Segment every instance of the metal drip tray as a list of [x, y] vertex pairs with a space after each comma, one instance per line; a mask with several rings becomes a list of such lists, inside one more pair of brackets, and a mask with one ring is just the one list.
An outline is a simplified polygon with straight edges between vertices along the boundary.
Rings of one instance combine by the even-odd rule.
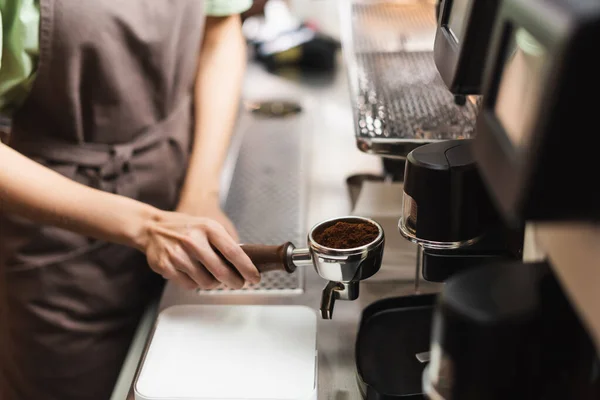
[[[237, 228], [242, 243], [269, 244], [279, 244], [289, 241], [301, 247], [306, 241], [305, 214], [305, 174], [303, 168], [303, 158], [306, 135], [305, 119], [299, 114], [282, 119], [267, 119], [244, 116], [248, 118], [248, 127], [243, 137], [239, 154], [224, 210]], [[305, 270], [300, 268], [291, 274], [279, 271], [273, 271], [262, 275], [261, 283], [239, 290], [220, 288], [209, 290], [198, 290], [199, 295], [264, 294], [303, 294]]]
[[348, 67], [352, 101], [355, 117], [355, 131], [358, 148], [364, 152], [390, 157], [404, 158], [412, 149], [424, 144], [442, 140], [470, 138], [474, 133], [478, 104], [470, 98], [464, 106], [455, 104], [453, 94], [448, 91], [437, 71], [433, 57], [433, 45], [436, 27], [435, 12], [435, 2], [427, 0], [381, 1], [353, 1], [342, 1], [342, 12], [343, 48]]
[[291, 274], [279, 271], [275, 271], [264, 274], [263, 274], [261, 282], [257, 285], [251, 285], [246, 288], [238, 290], [223, 288], [219, 288], [211, 290], [199, 290], [198, 293], [204, 295], [223, 295], [242, 294], [246, 295], [251, 294], [263, 295], [268, 294], [280, 295], [285, 294], [299, 294], [303, 293], [302, 279], [304, 272]]

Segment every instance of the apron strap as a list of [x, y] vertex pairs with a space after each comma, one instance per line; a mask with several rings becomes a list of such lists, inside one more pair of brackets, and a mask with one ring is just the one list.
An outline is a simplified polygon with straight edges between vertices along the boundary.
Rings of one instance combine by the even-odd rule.
[[28, 156], [37, 157], [45, 160], [74, 165], [78, 166], [79, 173], [91, 181], [93, 186], [103, 191], [110, 192], [134, 198], [136, 194], [136, 185], [131, 182], [133, 178], [130, 174], [130, 164], [136, 153], [148, 151], [164, 141], [173, 140], [183, 149], [189, 141], [189, 129], [181, 129], [180, 122], [188, 120], [192, 105], [191, 96], [187, 96], [165, 119], [153, 125], [129, 142], [115, 144], [85, 143], [79, 144], [39, 138], [34, 140], [27, 140], [23, 138], [14, 137], [10, 144], [14, 149]]
[[117, 171], [121, 168], [113, 168], [129, 161], [135, 153], [143, 151], [159, 143], [172, 138], [177, 141], [183, 141], [181, 135], [189, 135], [189, 131], [183, 132], [179, 129], [171, 129], [191, 111], [192, 102], [191, 95], [185, 97], [166, 118], [153, 125], [135, 137], [132, 141], [115, 144], [89, 143], [74, 143], [39, 137], [29, 140], [16, 134], [11, 139], [10, 146], [24, 155], [38, 157], [42, 159], [63, 163], [75, 164], [80, 166], [103, 169], [109, 172], [113, 169]]

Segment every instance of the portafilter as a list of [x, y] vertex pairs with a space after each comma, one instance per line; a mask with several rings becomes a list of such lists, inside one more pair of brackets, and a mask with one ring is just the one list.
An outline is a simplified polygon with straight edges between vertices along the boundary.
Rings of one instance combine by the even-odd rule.
[[[297, 267], [313, 266], [318, 274], [329, 282], [323, 290], [322, 294], [320, 310], [323, 319], [331, 319], [333, 311], [335, 300], [356, 300], [359, 295], [359, 282], [372, 276], [380, 269], [384, 247], [384, 231], [378, 223], [370, 219], [356, 216], [348, 216], [330, 219], [316, 224], [309, 232], [307, 239], [308, 248], [296, 248], [293, 243], [287, 242], [281, 245], [244, 244], [240, 245], [261, 273], [278, 270], [293, 273]], [[340, 249], [323, 246], [314, 239], [317, 234], [339, 222], [354, 223], [367, 223], [376, 227], [378, 231], [377, 237], [369, 243], [358, 247]]]

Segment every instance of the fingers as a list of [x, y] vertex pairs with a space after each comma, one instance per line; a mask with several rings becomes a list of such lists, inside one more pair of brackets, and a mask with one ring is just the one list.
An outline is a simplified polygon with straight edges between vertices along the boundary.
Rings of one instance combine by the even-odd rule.
[[171, 278], [166, 278], [173, 281], [177, 284], [183, 288], [187, 290], [192, 290], [198, 288], [198, 285], [186, 274], [180, 271], [174, 271], [174, 272]]
[[219, 225], [215, 226], [211, 226], [207, 231], [207, 237], [211, 244], [216, 247], [223, 256], [232, 264], [233, 264], [245, 280], [255, 284], [260, 283], [260, 273], [247, 255], [242, 249], [237, 242], [232, 239], [227, 233], [224, 228]]
[[227, 232], [231, 237], [234, 241], [235, 243], [239, 243], [240, 239], [239, 240], [239, 235], [236, 229], [232, 223], [228, 220], [227, 220], [223, 222], [223, 226]]
[[171, 257], [175, 269], [183, 272], [195, 282], [196, 286], [204, 290], [208, 290], [213, 289], [219, 286], [220, 282], [215, 279], [215, 277], [196, 261], [193, 260], [180, 246], [176, 246], [175, 250], [172, 252]]
[[[217, 280], [223, 283], [227, 286], [234, 289], [241, 289], [244, 284], [244, 279], [232, 269], [226, 265], [224, 261], [213, 251], [206, 236], [200, 235], [196, 235], [193, 240], [185, 241], [183, 243], [184, 249], [189, 252], [192, 257], [197, 259]], [[223, 227], [223, 231], [222, 234], [229, 238], [229, 240], [233, 241], [229, 235], [225, 231]]]
[[[146, 252], [149, 263], [153, 270], [185, 287], [192, 287], [191, 281], [197, 287], [204, 289], [213, 289], [221, 283], [232, 289], [241, 289], [246, 282], [255, 283], [260, 282], [260, 273], [238, 243], [232, 237], [225, 227], [214, 220], [186, 216], [182, 214], [173, 213], [165, 215], [166, 220], [150, 232], [150, 237]], [[237, 235], [232, 225], [229, 229]]]
[[176, 269], [169, 261], [165, 260], [161, 266], [161, 274], [164, 278], [174, 282], [183, 288], [187, 290], [191, 290], [197, 288], [198, 286], [194, 280], [193, 280], [185, 273]]
[[237, 230], [232, 225], [230, 226], [226, 226], [225, 228], [227, 232], [231, 237], [235, 243], [239, 243], [240, 240], [239, 237]]

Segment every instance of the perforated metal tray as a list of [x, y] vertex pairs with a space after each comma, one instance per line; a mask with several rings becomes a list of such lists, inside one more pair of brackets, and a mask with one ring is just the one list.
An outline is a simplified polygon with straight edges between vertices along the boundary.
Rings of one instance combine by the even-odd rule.
[[358, 147], [362, 151], [389, 157], [403, 158], [413, 149], [423, 144], [443, 140], [469, 138], [473, 136], [478, 107], [477, 100], [471, 98], [462, 106], [455, 103], [453, 94], [448, 91], [437, 71], [433, 57], [433, 45], [436, 27], [435, 12], [435, 0], [385, 0], [341, 0], [340, 7], [343, 52], [347, 66], [355, 118], [355, 134]]
[[[306, 241], [305, 216], [305, 179], [303, 153], [306, 137], [303, 115], [264, 120], [250, 117], [247, 130], [244, 135], [224, 210], [237, 228], [242, 243], [269, 244], [279, 244], [290, 241], [299, 246], [304, 246]], [[260, 283], [238, 290], [219, 288], [211, 290], [198, 290], [199, 295], [246, 294], [301, 294], [304, 290], [304, 269], [300, 268], [291, 274], [280, 271], [274, 271], [263, 274]]]

